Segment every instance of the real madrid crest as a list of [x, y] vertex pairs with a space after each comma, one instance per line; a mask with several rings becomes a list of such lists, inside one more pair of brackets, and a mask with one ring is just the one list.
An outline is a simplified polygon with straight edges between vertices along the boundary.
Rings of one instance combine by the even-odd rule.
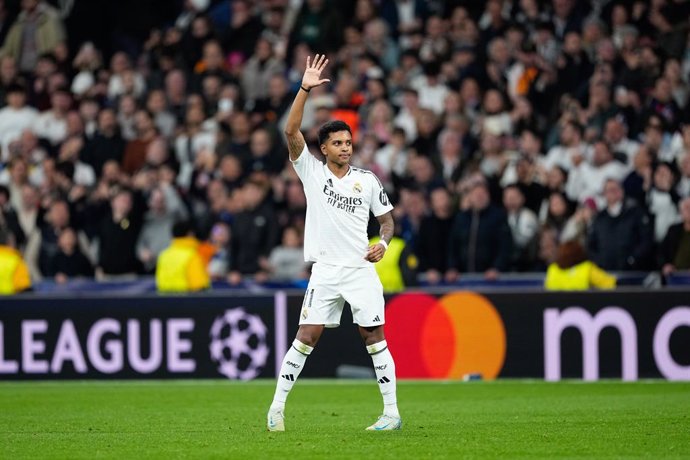
[[356, 193], [361, 193], [362, 191], [362, 187], [360, 183], [358, 182], [356, 182], [353, 187], [353, 191]]

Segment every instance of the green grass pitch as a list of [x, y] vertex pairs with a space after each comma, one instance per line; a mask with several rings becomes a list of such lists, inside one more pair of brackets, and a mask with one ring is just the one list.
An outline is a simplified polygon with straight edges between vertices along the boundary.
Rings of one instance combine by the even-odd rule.
[[690, 458], [690, 383], [649, 382], [549, 383], [526, 381], [470, 382], [399, 382], [398, 403], [405, 423], [401, 432], [366, 432], [362, 430], [376, 419], [382, 405], [375, 382], [303, 380], [295, 385], [286, 409], [286, 433], [270, 433], [265, 430], [265, 414], [273, 393], [274, 381], [257, 381], [249, 383], [219, 381], [127, 382], [78, 382], [0, 383], [0, 459], [42, 458], [115, 458], [119, 459], [160, 458], [275, 458], [290, 460], [314, 458], [395, 459], [420, 458]]

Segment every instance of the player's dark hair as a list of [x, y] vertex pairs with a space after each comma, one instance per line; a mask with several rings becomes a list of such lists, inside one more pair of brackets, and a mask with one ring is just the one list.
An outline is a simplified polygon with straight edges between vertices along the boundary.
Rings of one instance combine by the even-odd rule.
[[352, 130], [348, 124], [340, 120], [333, 120], [335, 121], [330, 121], [321, 126], [318, 132], [318, 140], [320, 145], [325, 144], [329, 137], [330, 133], [344, 131], [348, 131], [352, 136]]

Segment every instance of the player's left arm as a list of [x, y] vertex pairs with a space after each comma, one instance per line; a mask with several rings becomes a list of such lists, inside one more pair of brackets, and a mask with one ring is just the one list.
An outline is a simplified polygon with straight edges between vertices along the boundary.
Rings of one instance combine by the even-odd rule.
[[376, 263], [382, 259], [388, 245], [392, 239], [394, 232], [394, 221], [392, 211], [390, 211], [380, 216], [376, 216], [380, 226], [380, 241], [377, 243], [369, 247], [365, 259], [371, 262]]

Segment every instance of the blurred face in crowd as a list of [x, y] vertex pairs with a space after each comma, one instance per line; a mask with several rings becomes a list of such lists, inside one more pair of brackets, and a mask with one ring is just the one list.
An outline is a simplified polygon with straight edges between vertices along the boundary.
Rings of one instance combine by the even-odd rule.
[[242, 189], [242, 196], [244, 203], [245, 209], [251, 210], [256, 208], [263, 200], [264, 196], [264, 192], [262, 188], [257, 184], [252, 182], [248, 182]]
[[557, 190], [564, 186], [566, 177], [563, 171], [557, 167], [553, 167], [547, 174], [547, 185], [549, 189], [553, 190]]
[[135, 127], [138, 135], [143, 135], [149, 133], [154, 127], [153, 121], [148, 112], [143, 110], [138, 110], [135, 116]]
[[486, 92], [484, 99], [484, 110], [489, 114], [496, 114], [502, 112], [504, 109], [504, 105], [503, 98], [499, 91], [495, 90], [490, 90]]
[[111, 207], [114, 215], [120, 217], [126, 216], [130, 212], [132, 208], [132, 197], [130, 191], [122, 190], [117, 193], [111, 200]]
[[674, 181], [674, 177], [670, 167], [666, 164], [661, 163], [655, 168], [653, 179], [654, 183], [654, 187], [661, 191], [670, 191], [673, 186]]
[[567, 211], [567, 205], [564, 198], [562, 194], [558, 193], [552, 193], [549, 198], [549, 209], [548, 207], [549, 214], [555, 217], [560, 217], [565, 215]]
[[223, 68], [223, 58], [224, 60], [222, 49], [217, 41], [209, 41], [204, 45], [203, 52], [203, 60], [208, 70], [217, 70]]
[[130, 65], [129, 59], [126, 54], [127, 53], [121, 52], [116, 52], [111, 59], [110, 67], [113, 74], [120, 74], [126, 70], [129, 69]]
[[39, 1], [40, 0], [21, 0], [21, 5], [22, 9], [30, 13], [34, 11], [38, 5]]
[[602, 166], [610, 162], [613, 158], [612, 154], [608, 146], [605, 142], [596, 142], [593, 147], [593, 156], [592, 161], [595, 166]]
[[52, 226], [56, 228], [63, 228], [67, 226], [69, 222], [70, 215], [68, 206], [66, 202], [62, 201], [55, 201], [50, 208], [48, 214], [48, 219]]
[[258, 129], [253, 132], [251, 136], [250, 143], [250, 149], [253, 155], [259, 157], [266, 155], [270, 152], [271, 146], [271, 139], [269, 134], [266, 130], [262, 129]]
[[15, 59], [12, 56], [6, 55], [0, 58], [0, 79], [4, 82], [11, 82], [16, 77], [17, 73], [17, 68]]
[[439, 218], [443, 219], [449, 217], [451, 213], [452, 205], [450, 195], [446, 188], [439, 188], [434, 189], [431, 193], [431, 206], [433, 214]]
[[580, 135], [577, 129], [569, 123], [568, 123], [562, 128], [560, 136], [561, 144], [565, 146], [574, 146], [578, 144], [580, 140]]
[[225, 247], [230, 241], [231, 236], [231, 232], [230, 228], [227, 224], [222, 222], [218, 222], [212, 227], [211, 231], [210, 236], [211, 243], [218, 247]]
[[114, 160], [109, 160], [103, 165], [102, 172], [102, 177], [105, 182], [109, 184], [113, 184], [117, 182], [120, 177], [121, 171], [119, 163]]
[[137, 108], [137, 104], [135, 99], [130, 95], [125, 95], [120, 99], [118, 107], [120, 115], [127, 116], [133, 116]]
[[469, 200], [470, 208], [475, 211], [480, 211], [484, 209], [489, 205], [490, 201], [490, 197], [489, 192], [487, 186], [484, 182], [479, 181], [473, 184], [469, 192]]
[[238, 157], [234, 155], [227, 154], [222, 156], [219, 162], [219, 169], [221, 178], [228, 181], [236, 181], [241, 177], [242, 173], [242, 166], [240, 161]]
[[619, 120], [615, 118], [611, 118], [605, 123], [604, 138], [612, 144], [616, 144], [623, 140], [626, 136], [626, 132], [625, 125]]
[[166, 209], [166, 201], [164, 192], [159, 188], [154, 188], [151, 193], [148, 204], [150, 210], [156, 213], [164, 213]]
[[218, 76], [214, 75], [209, 75], [203, 79], [202, 84], [202, 90], [205, 97], [208, 101], [215, 101], [219, 98], [222, 85], [222, 81]]
[[514, 212], [519, 210], [524, 204], [524, 197], [521, 191], [516, 187], [506, 187], [503, 192], [503, 202], [504, 206], [508, 212]]
[[257, 42], [255, 52], [257, 58], [262, 61], [266, 61], [272, 56], [273, 52], [271, 43], [265, 38], [260, 38]]
[[110, 133], [114, 132], [117, 126], [117, 120], [115, 114], [115, 112], [111, 109], [106, 108], [101, 111], [98, 116], [98, 126], [99, 130], [103, 133]]
[[20, 158], [16, 158], [12, 160], [10, 168], [10, 176], [12, 181], [16, 184], [21, 184], [26, 182], [28, 177], [28, 167], [26, 161]]
[[32, 185], [26, 184], [21, 187], [21, 202], [25, 209], [36, 209], [39, 203], [39, 193]]
[[72, 228], [68, 227], [62, 230], [59, 235], [58, 240], [58, 245], [61, 251], [66, 254], [70, 254], [74, 253], [76, 247], [77, 239], [75, 231]]
[[665, 103], [670, 101], [672, 97], [672, 88], [670, 83], [667, 78], [661, 78], [657, 79], [654, 90], [654, 97], [659, 101]]
[[410, 161], [409, 164], [412, 175], [414, 178], [416, 183], [421, 184], [427, 184], [433, 179], [434, 175], [434, 170], [433, 165], [431, 161], [428, 157], [419, 156]]
[[161, 137], [156, 137], [148, 146], [146, 152], [146, 162], [151, 165], [159, 165], [165, 162], [168, 158], [168, 147], [165, 139]]
[[159, 89], [150, 91], [147, 101], [147, 109], [153, 113], [159, 113], [165, 110], [167, 105], [164, 92]]
[[301, 244], [299, 233], [295, 227], [289, 227], [284, 230], [282, 241], [283, 246], [290, 248], [298, 248]]
[[268, 93], [271, 98], [282, 98], [287, 92], [287, 83], [284, 77], [280, 75], [273, 75], [269, 81]]
[[622, 187], [617, 181], [613, 180], [607, 180], [604, 186], [604, 196], [608, 207], [609, 206], [613, 206], [617, 204], [622, 202], [624, 196]]
[[541, 150], [541, 142], [539, 138], [532, 132], [526, 129], [521, 135], [519, 140], [519, 144], [521, 152], [525, 153], [533, 157], [539, 154]]
[[172, 95], [177, 95], [184, 94], [186, 89], [186, 80], [183, 71], [176, 69], [169, 72], [165, 79], [165, 89], [167, 94]]
[[24, 92], [20, 91], [13, 91], [7, 94], [7, 103], [11, 108], [16, 109], [20, 109], [25, 106], [26, 100], [26, 96]]

